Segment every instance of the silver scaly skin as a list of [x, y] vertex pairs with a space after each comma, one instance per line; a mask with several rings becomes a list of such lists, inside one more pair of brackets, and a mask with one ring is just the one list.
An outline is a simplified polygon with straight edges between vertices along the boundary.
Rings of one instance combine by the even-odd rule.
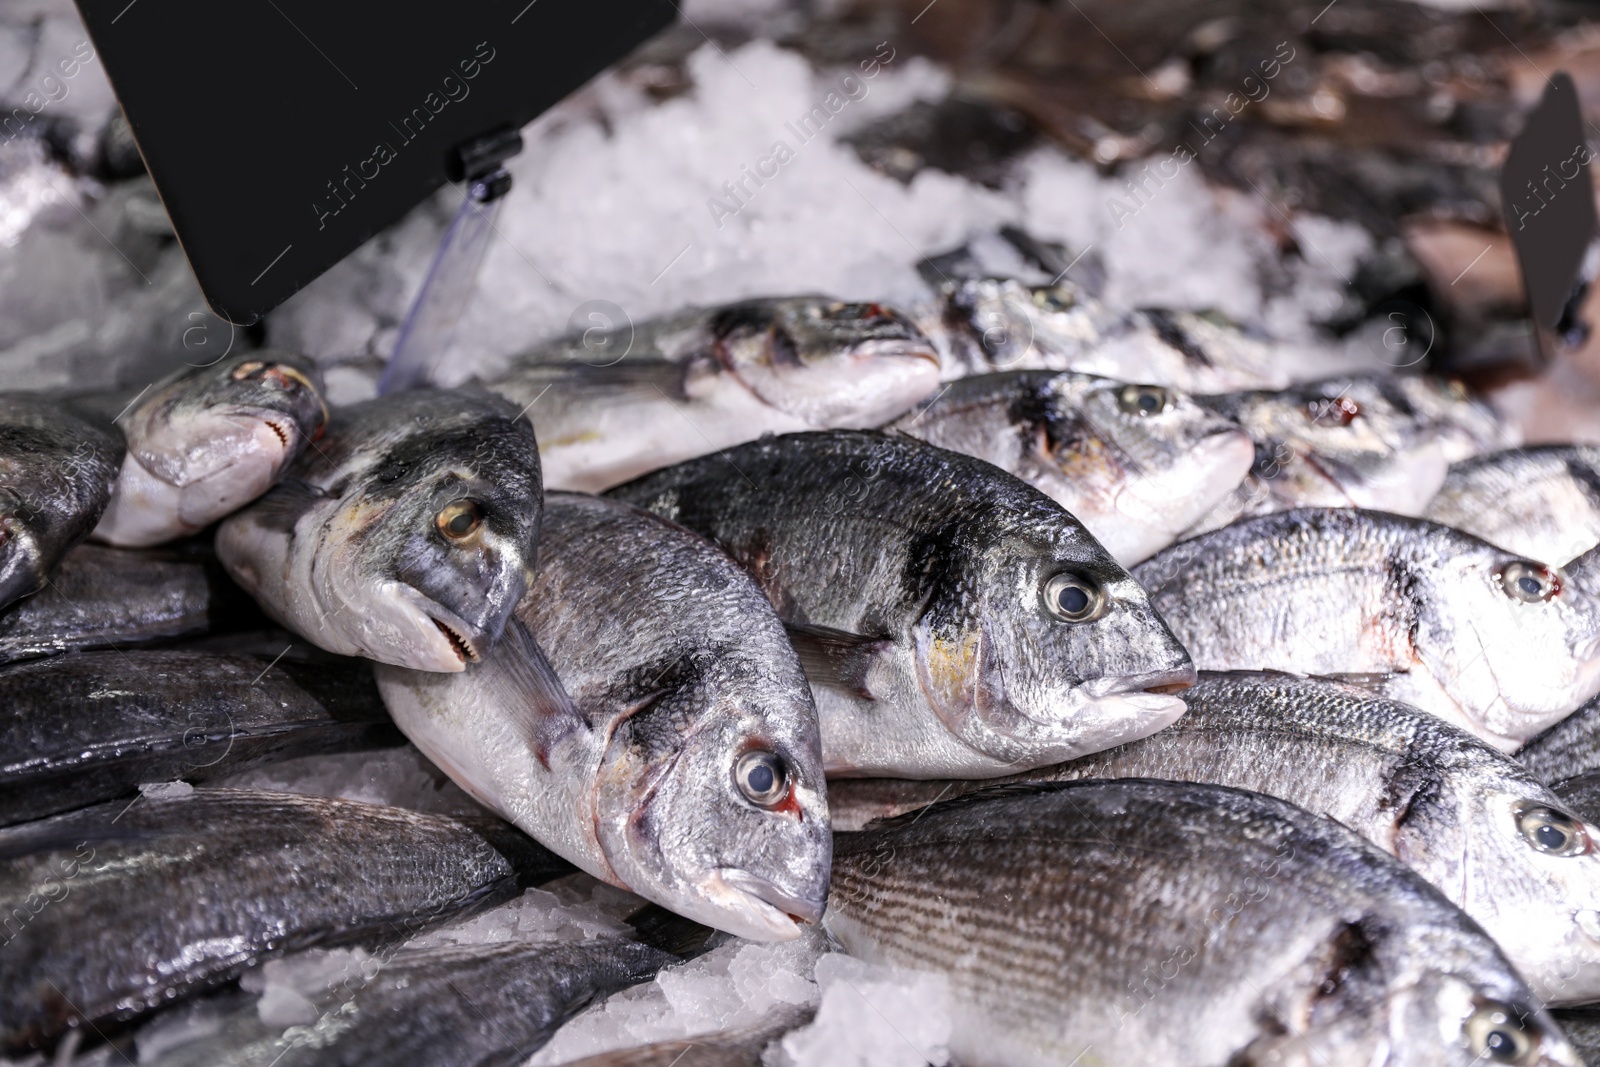
[[[584, 870], [693, 919], [756, 940], [785, 940], [800, 936], [796, 921], [816, 922], [823, 914], [831, 849], [817, 719], [804, 676], [779, 622], [753, 582], [713, 546], [668, 522], [620, 502], [554, 492], [547, 499], [540, 571], [496, 651], [461, 674], [443, 675], [379, 667], [379, 690], [401, 730], [469, 793]], [[560, 684], [543, 684], [539, 677], [552, 669]]]
[[1534, 558], [1566, 561], [1600, 544], [1600, 447], [1573, 445], [1547, 445], [1493, 452], [1451, 466], [1443, 486], [1424, 512], [1428, 519], [1463, 530], [1508, 550]]
[[1073, 514], [1122, 566], [1132, 566], [1163, 548], [1219, 504], [1248, 475], [1256, 454], [1250, 437], [1234, 423], [1199, 406], [1186, 394], [1158, 386], [1126, 383], [1074, 372], [1023, 371], [967, 377], [953, 382], [924, 404], [884, 428], [989, 461], [1041, 490]]
[[1125, 1065], [1279, 1067], [1467, 1067], [1486, 1063], [1578, 1067], [1578, 1057], [1508, 960], [1481, 928], [1412, 871], [1337, 823], [1267, 796], [1218, 786], [1131, 779], [1046, 785], [959, 798], [863, 833], [838, 836], [827, 927], [853, 956], [947, 975], [951, 985], [953, 1058], [967, 1067], [1121, 1067]]
[[1360, 507], [1418, 516], [1444, 481], [1448, 467], [1447, 443], [1455, 440], [1454, 424], [1440, 414], [1414, 406], [1401, 378], [1388, 376], [1352, 376], [1305, 384], [1274, 392], [1251, 392], [1196, 397], [1197, 403], [1239, 424], [1256, 442], [1256, 463], [1250, 475], [1231, 497], [1189, 531], [1190, 535], [1217, 529], [1241, 517], [1266, 514], [1301, 507]]
[[65, 554], [92, 531], [112, 498], [124, 449], [123, 442], [114, 430], [102, 429], [42, 397], [0, 393], [0, 609], [41, 589]]
[[839, 427], [871, 428], [899, 415], [939, 387], [938, 352], [910, 320], [880, 304], [839, 302], [823, 295], [757, 299], [683, 314], [609, 332], [594, 330], [550, 342], [513, 357], [509, 369], [484, 381], [485, 387], [531, 409], [539, 424], [545, 483], [550, 488], [598, 491], [651, 470], [771, 433]]
[[184, 370], [152, 388], [116, 421], [128, 444], [115, 496], [93, 534], [96, 540], [123, 547], [147, 547], [191, 535], [266, 493], [310, 442], [321, 435], [329, 418], [316, 370], [308, 360], [283, 352], [266, 350], [230, 357], [209, 366]]
[[986, 462], [899, 436], [833, 431], [769, 438], [648, 475], [612, 492], [716, 541], [755, 577], [791, 632], [816, 697], [828, 774], [992, 777], [1098, 750], [1160, 729], [1183, 712], [1180, 697], [1148, 690], [1192, 682], [1192, 662], [1134, 581], [1069, 513], [1039, 491]]
[[1511, 751], [1600, 692], [1600, 601], [1580, 560], [1564, 569], [1525, 559], [1458, 531], [1419, 519], [1357, 509], [1306, 508], [1252, 519], [1179, 543], [1135, 568], [1135, 575], [1202, 670], [1262, 669], [1346, 678], [1442, 717], [1504, 751]]
[[1600, 998], [1600, 829], [1581, 820], [1517, 762], [1432, 715], [1348, 685], [1281, 674], [1205, 674], [1184, 694], [1189, 711], [1174, 724], [1150, 737], [1075, 761], [1020, 774], [996, 782], [840, 780], [829, 790], [835, 828], [853, 829], [993, 784], [1132, 778], [1208, 783], [1264, 793], [1336, 820], [1413, 868], [1491, 934], [1544, 1003], [1584, 1003]]
[[1026, 370], [1069, 370], [1131, 382], [1147, 382], [1194, 393], [1283, 388], [1290, 380], [1276, 365], [1272, 348], [1216, 315], [1154, 309], [1123, 312], [1112, 308], [1069, 280], [1034, 286], [1013, 278], [974, 277], [943, 281], [938, 287], [939, 308], [923, 326], [941, 342], [946, 379], [1003, 371]]
[[226, 519], [217, 532], [216, 551], [228, 573], [283, 625], [328, 651], [429, 671], [458, 672], [491, 649], [526, 589], [535, 558], [542, 503], [538, 450], [532, 426], [502, 398], [457, 390], [423, 390], [374, 400], [337, 411], [331, 431], [292, 467], [286, 480], [259, 501]]

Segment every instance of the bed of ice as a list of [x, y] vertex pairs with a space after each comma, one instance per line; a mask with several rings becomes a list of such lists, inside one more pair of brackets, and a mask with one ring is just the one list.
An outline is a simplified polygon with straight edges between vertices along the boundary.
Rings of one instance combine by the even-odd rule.
[[[763, 39], [725, 49], [708, 41], [687, 57], [688, 91], [658, 104], [629, 73], [609, 73], [528, 127], [475, 297], [463, 319], [445, 378], [458, 381], [534, 341], [618, 312], [634, 321], [681, 308], [763, 294], [817, 291], [914, 307], [931, 298], [914, 266], [920, 258], [972, 241], [998, 261], [1010, 254], [991, 235], [1007, 223], [1101, 260], [1109, 301], [1220, 311], [1319, 354], [1316, 366], [1327, 371], [1330, 343], [1309, 325], [1332, 312], [1371, 238], [1355, 225], [1315, 217], [1275, 218], [1266, 202], [1208, 186], [1188, 167], [1131, 214], [1116, 210], [1136, 172], [1109, 176], [1050, 147], [1021, 158], [1000, 190], [932, 170], [903, 185], [868, 168], [839, 138], [918, 100], [937, 101], [950, 90], [950, 72], [896, 51], [869, 80], [858, 68], [816, 69], [802, 56]], [[0, 157], [0, 377], [13, 388], [102, 387], [139, 380], [126, 352], [154, 352], [169, 360], [210, 358], [239, 338], [207, 311], [145, 180], [105, 186], [71, 177], [22, 144]], [[836, 953], [817, 935], [782, 946], [733, 941], [581, 1013], [528, 1063], [548, 1067], [600, 1051], [751, 1026], [782, 1011], [816, 1016], [766, 1049], [768, 1067], [945, 1064], [949, 1031], [949, 993], [935, 976], [897, 972]], [[462, 191], [448, 187], [268, 316], [267, 342], [309, 353], [324, 365], [336, 403], [370, 396], [376, 368], [387, 354]], [[476, 810], [476, 804], [410, 748], [296, 760], [243, 773], [221, 784], [283, 789], [445, 813]], [[578, 874], [424, 938], [478, 941], [615, 937], [639, 899]], [[308, 952], [266, 964], [243, 979], [263, 1021], [285, 1026], [304, 1021], [312, 996], [363, 962], [361, 949]], [[83, 35], [66, 0], [14, 0], [0, 16], [0, 71], [20, 48], [64, 52]], [[696, 0], [683, 6], [693, 26], [778, 24], [793, 16], [786, 0]], [[112, 104], [102, 71], [87, 64], [59, 106], [90, 129]], [[137, 1043], [141, 1062], [203, 1031], [203, 1020], [182, 1011], [144, 1028]], [[724, 188], [783, 141], [794, 155], [772, 180], [736, 200]], [[802, 144], [786, 124], [846, 89], [850, 98], [817, 138]], [[1383, 364], [1385, 352], [1373, 338], [1354, 338], [1341, 352], [1351, 366]], [[1268, 234], [1271, 225], [1288, 225], [1304, 253], [1284, 256]], [[38, 41], [20, 35], [36, 16], [43, 27]]]

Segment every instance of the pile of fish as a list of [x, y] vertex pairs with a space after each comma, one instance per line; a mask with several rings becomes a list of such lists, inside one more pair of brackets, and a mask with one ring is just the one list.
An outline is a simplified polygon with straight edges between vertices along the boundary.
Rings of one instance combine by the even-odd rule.
[[[947, 256], [929, 314], [804, 294], [688, 311], [617, 336], [576, 335], [529, 348], [492, 377], [329, 409], [314, 365], [284, 351], [240, 353], [126, 396], [0, 396], [0, 1053], [28, 1062], [291, 1064], [512, 1063], [527, 1059], [579, 1009], [735, 936], [761, 942], [816, 936], [865, 961], [939, 974], [953, 992], [949, 1055], [958, 1064], [1577, 1064], [1595, 1026], [1579, 1009], [1600, 996], [1600, 450], [1526, 447], [1460, 384], [1411, 373], [1289, 381], [1274, 345], [1215, 316], [1113, 307], [1064, 276], [1046, 284], [956, 271]], [[240, 786], [251, 767], [412, 745], [477, 803], [447, 814]], [[580, 942], [460, 941], [447, 931], [573, 871], [641, 897], [625, 926]], [[804, 1016], [779, 1010], [761, 1026], [609, 1054], [595, 1063], [753, 1063]], [[359, 982], [284, 1002], [258, 976], [337, 947], [367, 962]]]

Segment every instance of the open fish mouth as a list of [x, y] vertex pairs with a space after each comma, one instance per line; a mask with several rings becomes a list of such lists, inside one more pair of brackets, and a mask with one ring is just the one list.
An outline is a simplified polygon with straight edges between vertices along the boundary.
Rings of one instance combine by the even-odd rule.
[[429, 618], [448, 642], [451, 650], [463, 664], [479, 661], [480, 656], [470, 640], [465, 635], [437, 616], [429, 614]]
[[741, 936], [772, 940], [791, 940], [799, 936], [799, 925], [820, 923], [825, 910], [826, 898], [814, 899], [790, 893], [766, 879], [737, 868], [717, 868], [703, 884], [707, 897], [728, 917], [717, 925]]

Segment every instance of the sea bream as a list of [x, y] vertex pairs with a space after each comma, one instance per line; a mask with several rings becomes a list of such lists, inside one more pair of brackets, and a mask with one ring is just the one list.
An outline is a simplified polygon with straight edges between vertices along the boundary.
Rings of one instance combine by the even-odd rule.
[[83, 649], [131, 646], [165, 638], [267, 623], [255, 605], [226, 575], [214, 556], [207, 550], [128, 550], [86, 542], [67, 552], [45, 589], [0, 614], [0, 664]]
[[1481, 928], [1414, 872], [1338, 823], [1268, 796], [1212, 785], [1134, 779], [1051, 784], [958, 798], [863, 833], [838, 835], [827, 928], [853, 956], [943, 974], [951, 982], [951, 1059], [969, 1067], [1282, 1065], [1286, 1067], [1466, 1067], [1488, 1063], [1577, 1067], [1577, 1056], [1508, 959]]
[[1485, 454], [1450, 467], [1445, 483], [1424, 512], [1427, 518], [1465, 531], [1501, 547], [1533, 558], [1566, 561], [1600, 545], [1600, 448], [1580, 445], [1545, 445]]
[[1271, 344], [1251, 335], [1219, 314], [1153, 309], [1117, 310], [1065, 277], [1046, 284], [1030, 284], [1012, 277], [937, 278], [938, 309], [923, 325], [941, 344], [946, 379], [1013, 370], [1067, 370], [1133, 382], [1147, 382], [1194, 393], [1216, 393], [1247, 389], [1285, 388], [1290, 380]]
[[578, 494], [549, 494], [540, 567], [500, 646], [461, 674], [447, 675], [380, 666], [378, 685], [393, 718], [414, 743], [467, 792], [591, 874], [700, 922], [760, 941], [797, 938], [797, 921], [816, 922], [823, 912], [831, 847], [816, 713], [798, 660], [761, 590], [722, 553], [699, 537], [627, 504]]
[[917, 777], [991, 777], [1096, 751], [1156, 731], [1183, 713], [1182, 699], [1160, 690], [1192, 682], [1194, 665], [1142, 590], [1071, 514], [1035, 488], [988, 463], [900, 436], [835, 430], [768, 438], [651, 474], [611, 492], [713, 539], [754, 575], [787, 627], [810, 679], [821, 719], [824, 760], [829, 774]]
[[1355, 376], [1310, 383], [1274, 392], [1248, 392], [1196, 397], [1196, 402], [1244, 428], [1256, 443], [1256, 460], [1248, 478], [1206, 518], [1192, 527], [1191, 534], [1219, 528], [1241, 517], [1305, 507], [1360, 507], [1418, 516], [1446, 478], [1448, 463], [1444, 441], [1453, 435], [1452, 423], [1415, 407], [1394, 376]]
[[483, 384], [529, 410], [539, 426], [545, 483], [549, 488], [597, 491], [651, 470], [772, 433], [837, 427], [872, 428], [899, 415], [939, 387], [939, 359], [932, 344], [909, 319], [878, 303], [844, 303], [821, 295], [755, 299], [612, 330], [595, 329], [542, 345], [512, 358], [509, 368]]
[[[1145, 739], [1068, 763], [1014, 775], [993, 784], [1133, 778], [1209, 783], [1264, 793], [1337, 820], [1414, 869], [1491, 934], [1544, 1003], [1584, 1003], [1600, 998], [1600, 830], [1578, 817], [1516, 761], [1426, 712], [1347, 685], [1282, 674], [1205, 674], [1184, 694], [1189, 711], [1173, 725]], [[835, 828], [852, 829], [987, 786], [989, 782], [840, 780], [829, 789]]]
[[1584, 588], [1600, 561], [1576, 561], [1564, 569], [1518, 556], [1459, 531], [1423, 520], [1364, 510], [1308, 508], [1255, 518], [1179, 543], [1135, 568], [1134, 574], [1202, 670], [1265, 669], [1345, 678], [1435, 714], [1507, 752], [1600, 693], [1600, 590]]
[[92, 531], [112, 498], [125, 449], [119, 434], [95, 425], [61, 406], [39, 397], [0, 393], [0, 609], [43, 588], [64, 555]]
[[571, 867], [498, 819], [453, 818], [367, 804], [262, 791], [201, 789], [118, 801], [0, 830], [0, 915], [9, 917], [0, 976], [0, 1053], [49, 1047], [72, 1027], [128, 1020], [184, 996], [222, 984], [264, 959], [310, 945], [395, 943], [478, 905], [505, 899], [523, 888], [570, 872]]
[[126, 547], [151, 546], [193, 534], [264, 494], [327, 424], [328, 412], [315, 368], [307, 359], [284, 352], [266, 350], [230, 357], [209, 366], [185, 369], [153, 387], [116, 420], [128, 445], [115, 494], [93, 535], [99, 541]]
[[492, 648], [524, 591], [533, 568], [542, 507], [539, 455], [533, 428], [517, 407], [498, 397], [465, 390], [428, 389], [388, 396], [339, 410], [329, 433], [291, 468], [287, 478], [262, 499], [226, 519], [217, 532], [216, 551], [228, 573], [277, 621], [323, 649], [421, 670], [457, 672]]
[[0, 721], [0, 826], [132, 794], [140, 784], [175, 780], [202, 781], [271, 760], [402, 744], [403, 739], [390, 721], [364, 661], [305, 662], [296, 656], [258, 657], [179, 650], [116, 650], [75, 653], [0, 669], [0, 703], [8, 712]]
[[1253, 441], [1238, 425], [1203, 408], [1181, 391], [1069, 372], [1023, 371], [970, 377], [951, 382], [927, 402], [884, 428], [989, 461], [1036, 487], [1069, 510], [1122, 566], [1131, 566], [1167, 546], [1220, 503], [1249, 474], [1256, 455]]

